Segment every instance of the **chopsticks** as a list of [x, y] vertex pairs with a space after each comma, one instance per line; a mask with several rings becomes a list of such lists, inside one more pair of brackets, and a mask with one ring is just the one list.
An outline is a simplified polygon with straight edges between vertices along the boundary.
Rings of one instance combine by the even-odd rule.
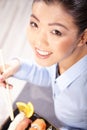
[[[9, 110], [10, 114], [11, 122], [12, 120], [13, 122], [14, 116], [13, 110], [11, 97], [9, 87], [9, 85], [6, 78], [5, 82], [6, 80], [6, 86], [7, 94], [6, 99]], [[5, 67], [4, 60], [2, 53], [2, 50], [0, 50], [0, 60], [3, 70], [4, 73], [6, 69]]]

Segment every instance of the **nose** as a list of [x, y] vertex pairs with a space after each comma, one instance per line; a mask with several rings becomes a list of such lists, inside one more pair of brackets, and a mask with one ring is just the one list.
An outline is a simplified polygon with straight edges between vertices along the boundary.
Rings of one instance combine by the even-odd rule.
[[42, 45], [48, 46], [47, 34], [46, 33], [44, 30], [39, 30], [39, 31], [37, 35], [37, 42], [39, 46], [44, 46]]

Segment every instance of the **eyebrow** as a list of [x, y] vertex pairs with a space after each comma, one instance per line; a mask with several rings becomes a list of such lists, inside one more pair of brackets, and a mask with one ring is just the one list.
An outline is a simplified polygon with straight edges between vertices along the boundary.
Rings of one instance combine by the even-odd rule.
[[[60, 26], [66, 29], [67, 30], [69, 30], [66, 26], [60, 23], [48, 23], [49, 26]], [[41, 21], [33, 14], [31, 14], [31, 17], [35, 18], [39, 23]]]
[[41, 21], [33, 14], [31, 14], [31, 17], [35, 18], [39, 23]]
[[52, 26], [60, 26], [66, 29], [67, 30], [69, 30], [67, 27], [60, 23], [50, 23], [47, 25]]

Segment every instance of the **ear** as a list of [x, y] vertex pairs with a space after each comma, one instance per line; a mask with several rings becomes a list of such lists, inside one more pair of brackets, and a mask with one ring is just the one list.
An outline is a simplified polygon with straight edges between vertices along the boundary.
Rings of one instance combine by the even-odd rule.
[[82, 46], [86, 44], [87, 44], [87, 29], [84, 29], [86, 30], [82, 33], [79, 44], [77, 45]]

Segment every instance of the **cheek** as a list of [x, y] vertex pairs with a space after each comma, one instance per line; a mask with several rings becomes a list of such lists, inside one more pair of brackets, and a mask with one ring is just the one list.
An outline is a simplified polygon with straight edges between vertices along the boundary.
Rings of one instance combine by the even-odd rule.
[[65, 40], [57, 41], [59, 42], [54, 45], [55, 46], [53, 50], [54, 50], [55, 55], [59, 55], [60, 57], [63, 56], [67, 55], [72, 52], [72, 51], [74, 47], [74, 45], [71, 39], [67, 39], [69, 40]]

